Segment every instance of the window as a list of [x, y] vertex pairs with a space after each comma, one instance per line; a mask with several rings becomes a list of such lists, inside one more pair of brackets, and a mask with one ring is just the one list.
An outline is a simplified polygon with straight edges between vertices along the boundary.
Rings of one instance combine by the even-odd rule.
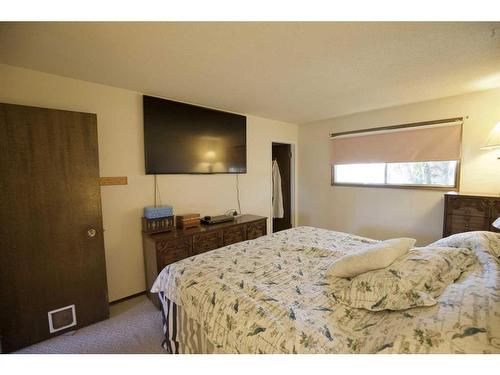
[[458, 161], [431, 161], [429, 162], [387, 163], [338, 164], [333, 166], [333, 184], [379, 185], [418, 187], [456, 188], [456, 182]]
[[457, 188], [461, 153], [462, 118], [455, 118], [369, 129], [331, 134], [331, 155], [332, 185], [345, 185], [438, 188], [450, 189]]

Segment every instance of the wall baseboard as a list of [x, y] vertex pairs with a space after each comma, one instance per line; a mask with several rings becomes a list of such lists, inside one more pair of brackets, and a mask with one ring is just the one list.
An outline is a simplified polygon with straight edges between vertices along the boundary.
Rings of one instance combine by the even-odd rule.
[[109, 305], [112, 305], [123, 302], [130, 299], [141, 296], [146, 294], [146, 290], [139, 292], [122, 298], [109, 302]]

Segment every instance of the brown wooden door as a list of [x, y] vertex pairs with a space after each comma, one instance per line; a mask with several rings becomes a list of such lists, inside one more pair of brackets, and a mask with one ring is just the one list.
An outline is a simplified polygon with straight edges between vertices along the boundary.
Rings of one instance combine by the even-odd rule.
[[[0, 171], [1, 175], [0, 188], [0, 333], [2, 337], [2, 352], [9, 352], [76, 328], [107, 318], [109, 314], [108, 304], [99, 181], [96, 115], [7, 104], [0, 104], [0, 148], [1, 154]], [[74, 304], [77, 325], [55, 333], [49, 333], [48, 312]]]
[[273, 143], [272, 148], [272, 159], [277, 161], [281, 177], [281, 182], [283, 198], [283, 205], [284, 213], [283, 218], [273, 218], [273, 232], [277, 232], [283, 230], [292, 228], [291, 211], [291, 144], [281, 144]]

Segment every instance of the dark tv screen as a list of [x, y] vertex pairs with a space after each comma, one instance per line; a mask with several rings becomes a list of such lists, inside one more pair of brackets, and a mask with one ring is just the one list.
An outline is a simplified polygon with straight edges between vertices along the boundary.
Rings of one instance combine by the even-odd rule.
[[246, 116], [214, 110], [192, 105], [143, 95], [145, 163], [146, 174], [201, 174], [224, 173], [246, 173]]

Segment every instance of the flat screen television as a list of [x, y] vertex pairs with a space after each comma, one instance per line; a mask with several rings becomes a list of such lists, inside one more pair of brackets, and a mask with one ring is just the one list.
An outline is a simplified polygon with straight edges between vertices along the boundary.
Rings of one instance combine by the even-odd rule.
[[143, 96], [144, 130], [145, 165], [146, 174], [204, 174], [227, 173], [246, 173], [246, 117], [244, 116], [149, 96]]

